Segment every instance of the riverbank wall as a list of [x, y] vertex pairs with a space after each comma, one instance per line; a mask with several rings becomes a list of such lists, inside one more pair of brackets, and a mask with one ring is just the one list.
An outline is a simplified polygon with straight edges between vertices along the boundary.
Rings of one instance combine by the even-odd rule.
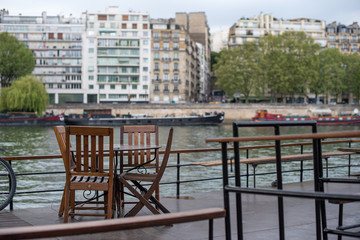
[[207, 112], [225, 112], [225, 119], [224, 123], [230, 123], [237, 120], [242, 121], [251, 120], [251, 118], [255, 116], [256, 110], [265, 109], [270, 113], [289, 115], [310, 115], [311, 111], [330, 109], [333, 115], [337, 115], [342, 112], [352, 113], [356, 108], [360, 109], [360, 106], [356, 105], [341, 104], [337, 105], [289, 104], [233, 104], [229, 103], [209, 104], [158, 104], [134, 103], [119, 103], [109, 104], [103, 103], [105, 104], [63, 104], [49, 105], [47, 109], [48, 113], [52, 111], [56, 114], [64, 113], [65, 114], [82, 114], [85, 109], [111, 109], [113, 115], [121, 115], [129, 113], [133, 115], [138, 114], [144, 114], [155, 117], [162, 117], [167, 115], [184, 116], [188, 116], [191, 114], [200, 114], [204, 115]]

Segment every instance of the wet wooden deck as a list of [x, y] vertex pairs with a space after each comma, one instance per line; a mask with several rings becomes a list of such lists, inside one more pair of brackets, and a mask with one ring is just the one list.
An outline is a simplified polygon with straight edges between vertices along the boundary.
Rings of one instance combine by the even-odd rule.
[[[244, 235], [245, 239], [279, 239], [278, 234], [277, 197], [254, 195], [243, 195], [243, 205]], [[132, 230], [111, 232], [59, 238], [56, 239], [129, 239], [133, 240], [142, 239], [158, 239], [162, 240], [175, 239], [208, 239], [208, 221], [197, 222]], [[315, 229], [314, 200], [290, 198], [284, 198], [284, 205], [285, 219], [286, 231], [285, 229], [286, 238], [291, 240], [316, 239]], [[57, 216], [58, 205], [55, 205], [50, 207], [15, 210], [11, 212], [5, 211], [0, 212], [0, 228], [7, 227], [24, 226], [48, 224], [61, 224], [64, 219]], [[162, 197], [162, 202], [173, 212], [212, 207], [223, 207], [223, 202], [222, 191], [202, 193], [189, 195], [187, 198], [178, 199]], [[348, 224], [360, 222], [360, 203], [350, 203], [345, 205], [344, 210], [344, 223]], [[327, 190], [340, 193], [360, 192], [360, 186], [355, 184], [347, 184], [345, 185], [333, 184]], [[328, 226], [336, 226], [338, 214], [338, 206], [333, 204], [326, 203], [327, 207]], [[301, 183], [288, 184], [283, 187], [286, 189], [296, 191], [313, 191], [313, 182], [307, 182]], [[214, 239], [225, 239], [224, 223], [224, 219], [216, 219], [214, 222]], [[236, 239], [235, 214], [232, 214], [232, 231], [233, 239]], [[235, 197], [231, 195], [232, 203], [231, 212], [235, 211], [234, 203]], [[94, 219], [98, 220], [99, 218], [86, 219], [78, 217], [73, 221], [82, 221]], [[140, 214], [144, 215], [151, 213], [143, 209]], [[336, 236], [332, 236], [328, 239], [337, 239]], [[345, 239], [354, 239], [343, 237]]]

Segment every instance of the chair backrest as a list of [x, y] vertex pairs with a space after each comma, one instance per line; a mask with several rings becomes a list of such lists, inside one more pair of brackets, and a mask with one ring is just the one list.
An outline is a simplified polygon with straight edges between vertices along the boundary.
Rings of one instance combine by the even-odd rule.
[[159, 170], [157, 174], [156, 179], [151, 187], [150, 186], [149, 192], [150, 192], [152, 187], [157, 188], [160, 181], [165, 171], [169, 158], [172, 144], [173, 134], [173, 128], [170, 128], [168, 136], [168, 138], [165, 150], [161, 164]]
[[[158, 126], [156, 125], [124, 125], [120, 127], [120, 144], [139, 145], [148, 145], [152, 144], [159, 145], [159, 141]], [[133, 151], [128, 153], [128, 162], [124, 162], [124, 166], [135, 166], [143, 163], [150, 160], [152, 156], [151, 155], [151, 150], [145, 151]], [[155, 162], [156, 168], [158, 168], [158, 153], [157, 158]]]
[[[71, 152], [75, 151], [76, 166], [74, 171], [68, 172], [67, 177], [73, 175], [79, 175], [79, 173], [84, 173], [89, 175], [100, 176], [108, 176], [111, 180], [113, 176], [113, 128], [103, 127], [94, 127], [72, 126], [67, 126], [65, 129], [66, 134], [65, 143], [66, 154], [65, 154], [67, 166], [69, 167], [71, 163]], [[105, 159], [108, 159], [108, 165], [109, 171], [107, 172], [104, 171], [104, 165]], [[75, 141], [71, 149], [70, 140], [71, 136], [75, 136]], [[105, 147], [105, 141], [106, 137], [108, 140], [108, 148]], [[108, 154], [108, 157], [104, 156]]]
[[[68, 164], [66, 162], [66, 156], [65, 158], [66, 151], [66, 147], [65, 140], [66, 136], [65, 131], [65, 126], [54, 126], [53, 128], [58, 144], [62, 157], [65, 169], [68, 171], [70, 170], [65, 168], [68, 168]], [[76, 168], [75, 167], [75, 162], [72, 156], [71, 155], [71, 160], [72, 160], [70, 169]]]

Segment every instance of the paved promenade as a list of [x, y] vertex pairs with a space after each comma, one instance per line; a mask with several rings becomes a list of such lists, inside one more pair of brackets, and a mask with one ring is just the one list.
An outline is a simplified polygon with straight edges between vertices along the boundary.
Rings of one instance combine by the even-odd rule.
[[[278, 235], [277, 220], [277, 198], [257, 195], [243, 195], [244, 227], [245, 239], [257, 240], [264, 239], [268, 240], [275, 239], [279, 239]], [[111, 232], [96, 234], [58, 238], [56, 239], [82, 239], [86, 240], [97, 239], [127, 239], [135, 240], [154, 239], [167, 240], [178, 239], [182, 240], [197, 239], [208, 239], [208, 221], [200, 221], [202, 222], [187, 223], [170, 226], [164, 226], [134, 230]], [[315, 228], [314, 201], [307, 199], [286, 198], [284, 201], [286, 232], [286, 239], [295, 240], [316, 239]], [[63, 219], [57, 216], [58, 205], [53, 207], [27, 209], [25, 210], [16, 210], [12, 212], [0, 212], [0, 228], [5, 227], [24, 226], [48, 224], [57, 224], [62, 223]], [[212, 207], [223, 207], [223, 202], [222, 191], [195, 194], [182, 199], [162, 198], [162, 202], [173, 212]], [[350, 223], [360, 222], [360, 203], [350, 203], [345, 205], [344, 210], [344, 221], [346, 224]], [[359, 185], [345, 185], [332, 184], [328, 190], [332, 192], [344, 193], [359, 192], [360, 188]], [[335, 226], [337, 222], [338, 210], [337, 205], [327, 203], [328, 226]], [[285, 189], [296, 191], [313, 191], [313, 182], [307, 182], [305, 183], [297, 183], [284, 185]], [[225, 239], [224, 224], [224, 219], [216, 219], [214, 222], [214, 235], [216, 240]], [[233, 239], [237, 239], [236, 235], [235, 220], [235, 214], [232, 214], [232, 231]], [[142, 210], [141, 215], [151, 214], [146, 210]], [[77, 217], [74, 221], [90, 220]], [[232, 212], [236, 211], [232, 202]], [[336, 239], [336, 236], [332, 236], [328, 239]], [[353, 238], [342, 237], [344, 240]], [[234, 200], [234, 195], [230, 198]]]

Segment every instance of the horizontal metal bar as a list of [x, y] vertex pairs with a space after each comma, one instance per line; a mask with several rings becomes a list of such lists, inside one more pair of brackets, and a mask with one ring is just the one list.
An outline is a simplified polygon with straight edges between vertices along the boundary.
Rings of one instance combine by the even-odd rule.
[[309, 192], [289, 191], [285, 190], [265, 189], [245, 188], [229, 186], [225, 186], [224, 190], [231, 192], [241, 193], [254, 194], [266, 195], [277, 196], [287, 197], [304, 198], [323, 200], [341, 200], [356, 201], [360, 201], [360, 195], [340, 194], [331, 193], [317, 192]]
[[235, 125], [239, 127], [255, 127], [253, 126], [261, 127], [265, 127], [284, 126], [310, 126], [315, 125], [318, 123], [316, 121], [312, 120], [308, 120], [304, 121], [271, 121], [261, 122], [243, 121], [237, 121], [233, 123]]

